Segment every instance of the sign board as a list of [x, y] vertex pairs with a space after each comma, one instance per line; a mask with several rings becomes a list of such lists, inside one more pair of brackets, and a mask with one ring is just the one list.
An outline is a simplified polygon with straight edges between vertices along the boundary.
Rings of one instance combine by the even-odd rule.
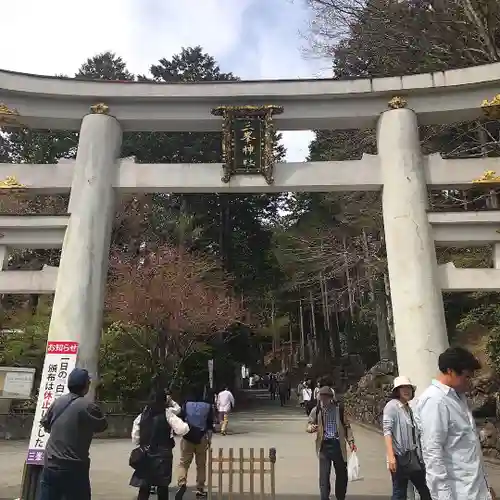
[[209, 385], [212, 390], [214, 386], [214, 363], [213, 359], [209, 359], [211, 360], [208, 360], [208, 367], [209, 381]]
[[33, 424], [26, 463], [36, 465], [43, 465], [44, 459], [44, 452], [48, 436], [41, 425], [41, 421], [54, 401], [59, 397], [68, 392], [67, 383], [67, 379], [70, 372], [75, 368], [76, 364], [78, 349], [78, 342], [58, 341], [53, 342], [49, 341], [47, 347], [41, 380], [37, 404]]
[[25, 400], [30, 398], [33, 386], [36, 370], [35, 368], [9, 367], [0, 367], [0, 399], [20, 399]]

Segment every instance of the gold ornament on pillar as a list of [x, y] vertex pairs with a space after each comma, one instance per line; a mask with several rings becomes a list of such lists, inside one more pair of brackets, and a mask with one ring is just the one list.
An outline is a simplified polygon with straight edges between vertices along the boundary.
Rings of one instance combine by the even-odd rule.
[[481, 106], [483, 113], [487, 118], [492, 119], [496, 119], [494, 120], [500, 119], [500, 94], [498, 94], [490, 101], [486, 99], [482, 102]]
[[92, 114], [108, 114], [109, 112], [109, 108], [106, 104], [101, 102], [90, 106], [90, 110]]
[[472, 181], [473, 183], [480, 184], [500, 184], [500, 176], [496, 176], [496, 171], [488, 170], [489, 171], [485, 171], [481, 177]]
[[0, 193], [7, 193], [12, 194], [21, 193], [25, 191], [26, 186], [20, 183], [15, 176], [7, 176], [6, 178], [0, 181]]
[[399, 96], [394, 96], [388, 103], [389, 108], [392, 109], [402, 109], [407, 107], [408, 103], [403, 97]]
[[4, 103], [0, 103], [0, 126], [20, 126], [19, 117], [20, 117], [19, 113], [16, 109], [10, 108], [6, 105]]

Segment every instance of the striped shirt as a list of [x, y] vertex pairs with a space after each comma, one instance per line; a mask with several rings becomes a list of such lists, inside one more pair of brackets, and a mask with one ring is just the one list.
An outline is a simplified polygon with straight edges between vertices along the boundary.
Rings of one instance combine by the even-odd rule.
[[331, 439], [338, 439], [337, 422], [337, 405], [332, 405], [328, 407], [324, 407], [323, 411], [324, 413], [324, 440]]
[[410, 414], [410, 407], [406, 409], [404, 404], [397, 399], [393, 399], [385, 405], [383, 416], [383, 430], [384, 436], [391, 436], [392, 440], [394, 453], [399, 456], [410, 450], [417, 449], [417, 445], [414, 440], [413, 435], [414, 426]]

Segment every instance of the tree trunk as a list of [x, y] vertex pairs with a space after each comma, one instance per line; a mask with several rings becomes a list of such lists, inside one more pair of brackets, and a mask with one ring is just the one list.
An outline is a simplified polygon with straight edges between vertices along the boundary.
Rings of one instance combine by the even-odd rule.
[[272, 299], [271, 308], [271, 318], [272, 338], [272, 351], [274, 356], [276, 355], [277, 347], [276, 333], [275, 316], [275, 305], [274, 298]]
[[[379, 356], [380, 359], [392, 359], [394, 357], [390, 333], [387, 321], [387, 306], [384, 280], [383, 276], [375, 279], [371, 269], [367, 269], [365, 272], [368, 280], [370, 300], [374, 305], [375, 309]], [[370, 261], [368, 242], [365, 230], [363, 228], [362, 233], [363, 248], [365, 256], [365, 263]]]
[[348, 255], [347, 248], [346, 238], [344, 235], [343, 239], [344, 257], [344, 267], [345, 277], [348, 293], [348, 301], [349, 309], [352, 319], [354, 316], [354, 309], [353, 298], [352, 283], [350, 275], [349, 266], [347, 255]]
[[313, 343], [313, 356], [316, 357], [318, 356], [318, 352], [317, 331], [316, 327], [315, 308], [313, 294], [311, 290], [309, 292], [310, 297], [311, 319], [312, 345]]
[[375, 301], [375, 307], [377, 327], [377, 332], [379, 352], [380, 359], [394, 360], [395, 358], [388, 322], [387, 300], [386, 296], [383, 275], [377, 280], [375, 282], [375, 293], [374, 297]]
[[335, 326], [332, 317], [332, 313], [335, 307], [330, 305], [330, 280], [324, 279], [325, 296], [326, 306], [326, 310], [328, 317], [328, 329], [330, 341], [330, 348], [333, 356], [339, 359], [342, 355], [342, 349], [340, 337], [340, 332], [338, 326], [338, 317]]
[[232, 227], [231, 220], [230, 205], [228, 197], [226, 194], [219, 194], [220, 212], [219, 244], [220, 248], [220, 255], [225, 271], [231, 272], [232, 267], [230, 251]]
[[304, 362], [305, 356], [305, 342], [304, 327], [303, 312], [302, 299], [299, 299], [299, 317], [300, 339], [300, 360]]
[[[459, 0], [459, 2], [463, 8], [466, 16], [472, 25], [476, 27], [477, 33], [479, 36], [480, 41], [482, 41], [483, 49], [487, 54], [490, 60], [489, 62], [496, 62], [500, 60], [500, 50], [495, 39], [495, 31], [490, 28], [484, 14], [481, 10], [482, 5], [481, 1], [473, 3], [471, 0]], [[485, 4], [484, 8], [487, 10], [488, 8]]]
[[328, 305], [327, 290], [326, 281], [320, 271], [319, 278], [319, 282], [320, 288], [322, 309], [324, 328], [324, 350], [323, 354], [325, 358], [329, 357], [334, 355], [334, 349], [332, 340], [330, 332], [330, 325]]
[[394, 327], [393, 323], [392, 304], [390, 298], [390, 288], [388, 276], [387, 272], [384, 272], [383, 279], [385, 292], [386, 302], [387, 318], [387, 322], [389, 333], [391, 340], [394, 339]]
[[336, 326], [338, 334], [338, 338], [340, 347], [339, 353], [340, 351], [340, 356], [343, 356], [346, 352], [347, 342], [347, 338], [345, 333], [341, 326], [341, 322], [339, 316], [339, 312], [337, 308], [336, 307], [335, 312]]

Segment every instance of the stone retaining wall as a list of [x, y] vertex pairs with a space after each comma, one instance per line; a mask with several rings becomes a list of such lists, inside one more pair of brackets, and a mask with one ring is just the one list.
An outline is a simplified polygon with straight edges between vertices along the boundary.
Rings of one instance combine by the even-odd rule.
[[[381, 361], [365, 374], [356, 385], [351, 387], [344, 395], [346, 409], [352, 420], [381, 429], [384, 405], [390, 400], [393, 379], [396, 374], [396, 365], [390, 361]], [[473, 389], [468, 395], [469, 400], [476, 422], [484, 454], [488, 456], [500, 459], [500, 383], [496, 378], [488, 377], [480, 377], [473, 380]]]

